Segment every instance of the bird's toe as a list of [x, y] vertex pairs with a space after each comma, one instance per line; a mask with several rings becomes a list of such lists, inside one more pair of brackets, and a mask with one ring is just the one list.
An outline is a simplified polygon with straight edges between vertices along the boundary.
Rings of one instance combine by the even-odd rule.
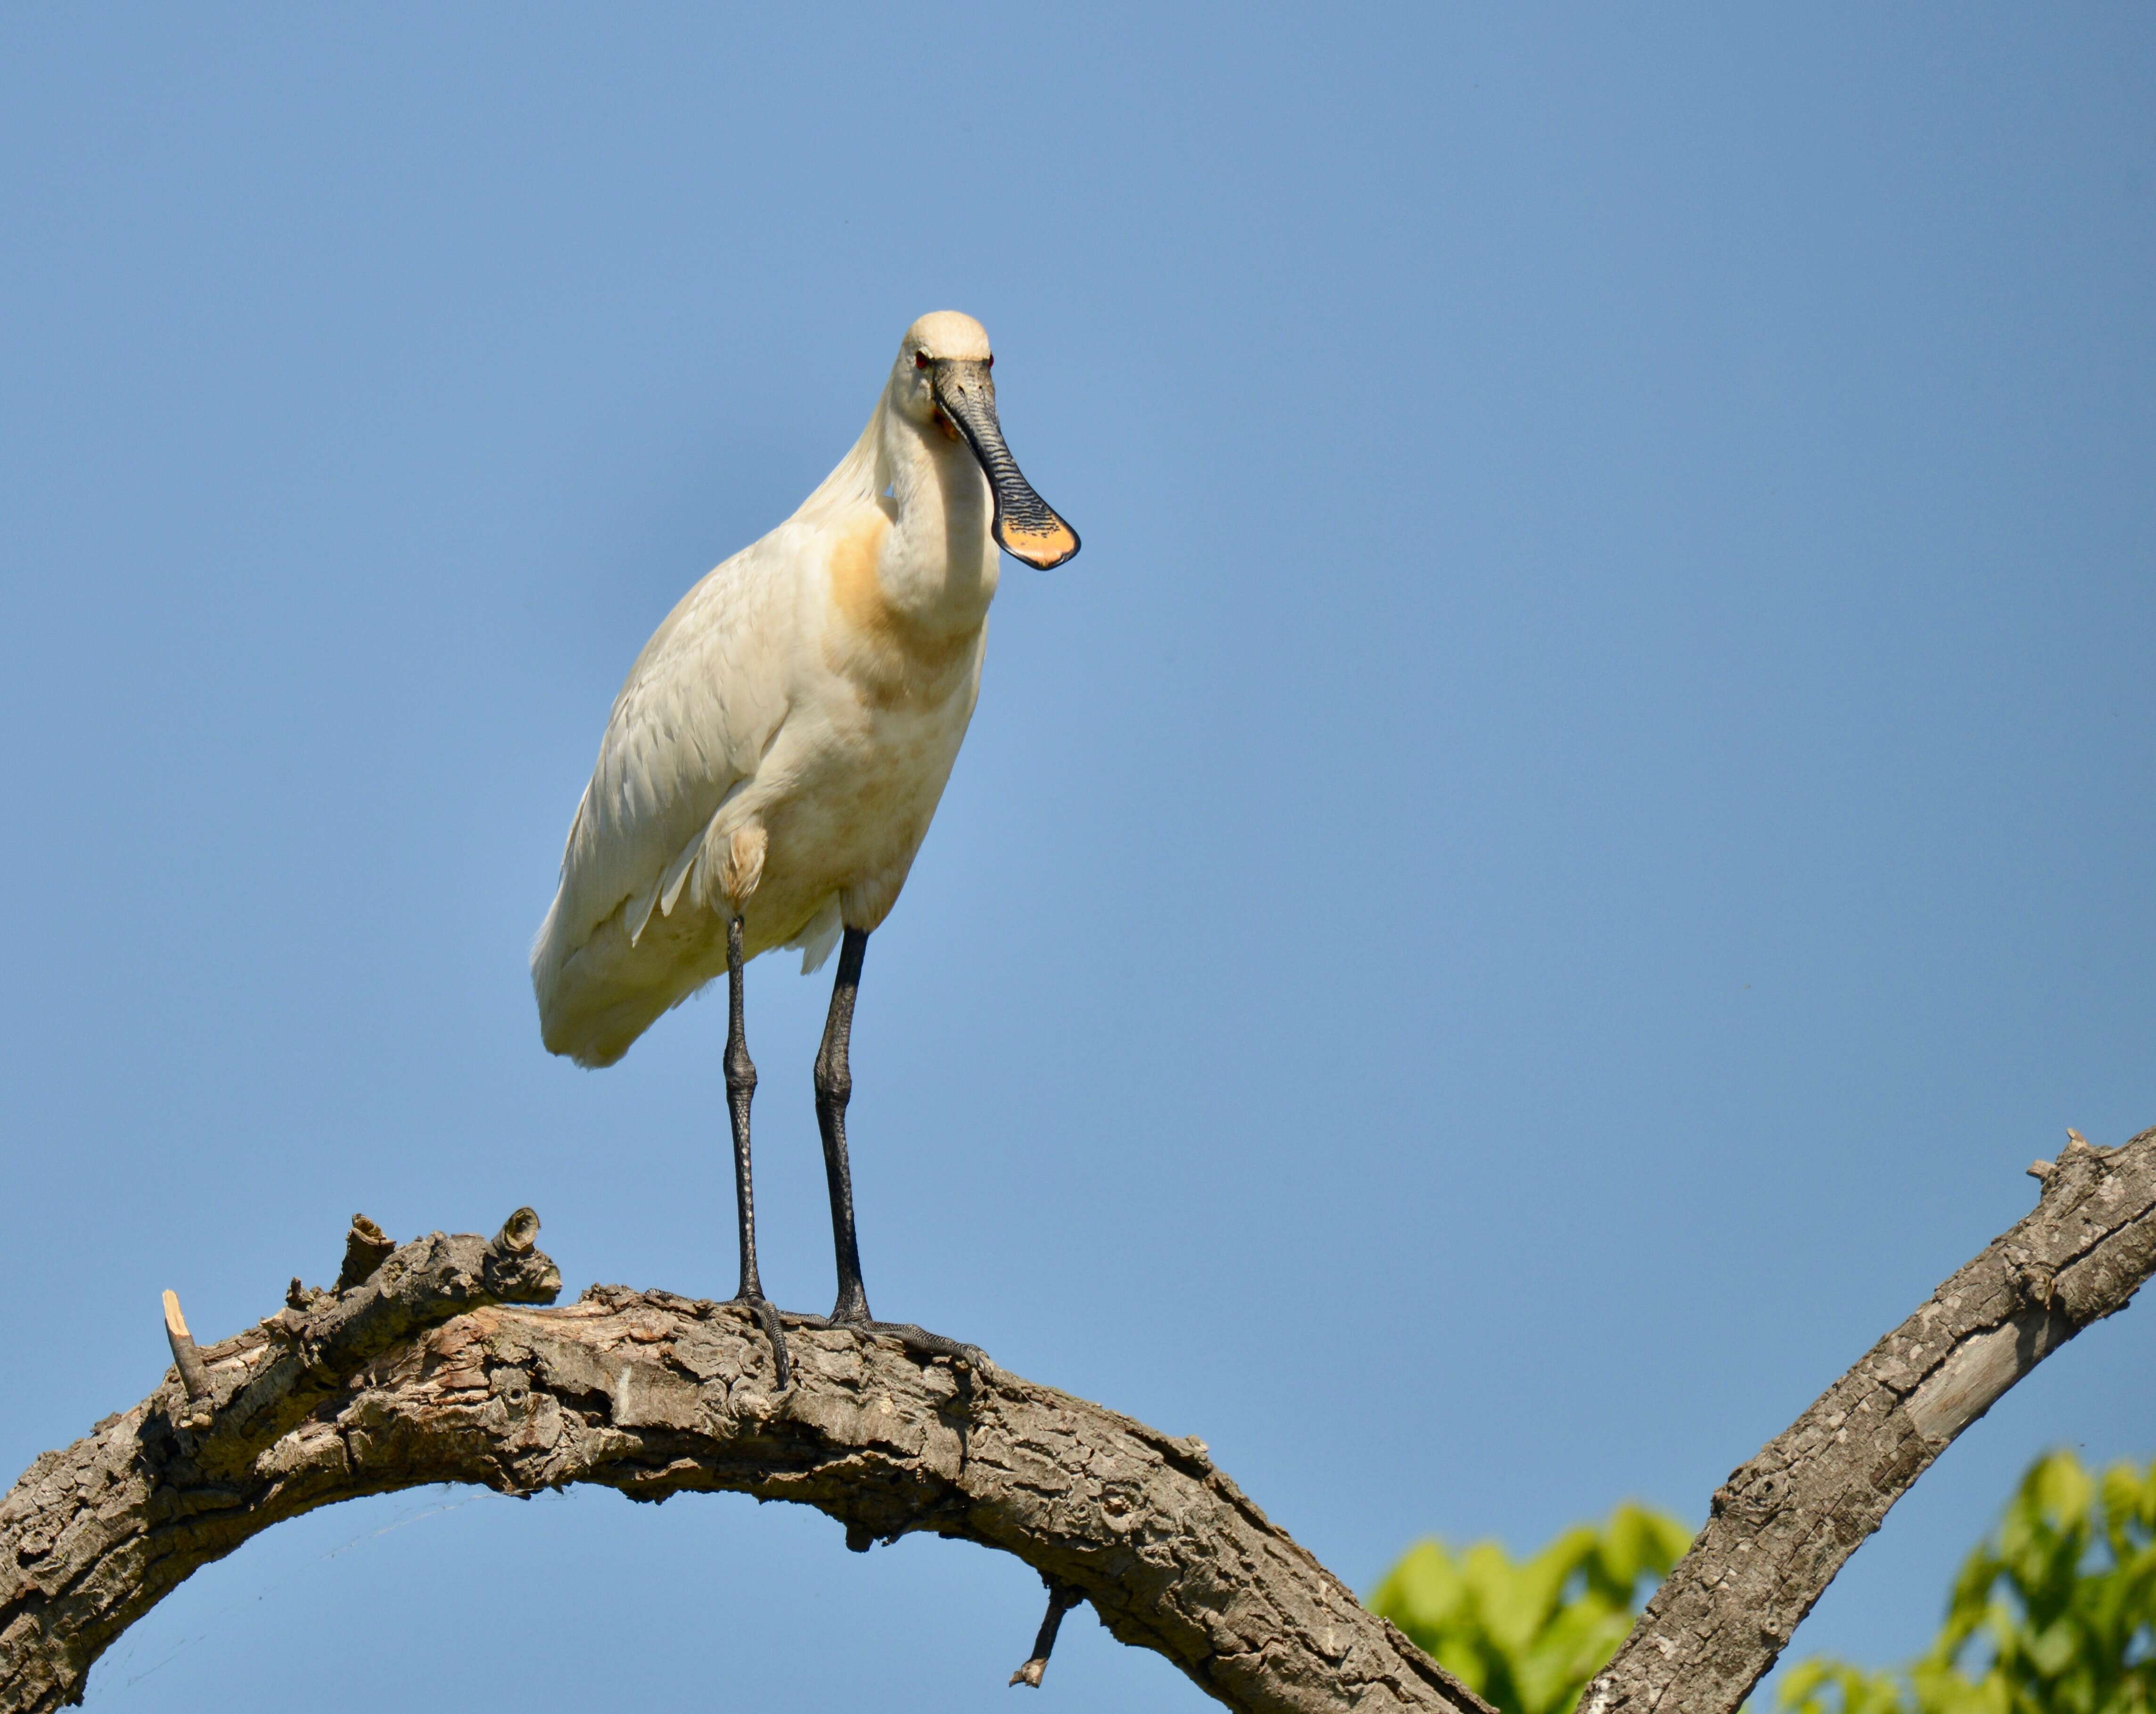
[[748, 1309], [763, 1330], [773, 1351], [778, 1389], [783, 1390], [791, 1385], [791, 1362], [779, 1311], [767, 1297], [738, 1296], [731, 1301]]
[[852, 1324], [861, 1332], [896, 1337], [907, 1349], [926, 1356], [940, 1357], [984, 1373], [993, 1367], [986, 1352], [978, 1346], [927, 1330], [916, 1324], [871, 1321]]

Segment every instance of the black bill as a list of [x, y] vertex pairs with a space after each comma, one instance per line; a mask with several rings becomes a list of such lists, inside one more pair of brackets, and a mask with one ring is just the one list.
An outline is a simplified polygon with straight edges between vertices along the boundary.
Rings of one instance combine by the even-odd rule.
[[991, 485], [994, 503], [993, 532], [998, 545], [1015, 557], [1038, 568], [1047, 569], [1064, 563], [1077, 553], [1081, 545], [1077, 533], [1037, 494], [1021, 473], [1004, 439], [997, 415], [993, 379], [985, 362], [947, 359], [936, 363], [933, 393], [940, 407], [965, 437]]

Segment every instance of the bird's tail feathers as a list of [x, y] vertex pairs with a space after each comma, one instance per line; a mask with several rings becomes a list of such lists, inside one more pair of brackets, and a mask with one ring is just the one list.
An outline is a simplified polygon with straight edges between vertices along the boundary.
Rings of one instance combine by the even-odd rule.
[[803, 975], [814, 974], [824, 966], [842, 938], [843, 924], [839, 896], [834, 892], [795, 937], [785, 943], [789, 948], [798, 947], [803, 952], [801, 972]]

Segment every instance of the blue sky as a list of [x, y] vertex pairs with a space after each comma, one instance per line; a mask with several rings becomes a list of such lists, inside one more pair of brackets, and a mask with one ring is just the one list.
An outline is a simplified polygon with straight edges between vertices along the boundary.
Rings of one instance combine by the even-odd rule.
[[[2156, 21], [2143, 8], [12, 8], [0, 22], [0, 716], [14, 742], [0, 886], [18, 901], [0, 1024], [7, 1468], [145, 1393], [166, 1365], [157, 1292], [174, 1286], [206, 1337], [273, 1311], [289, 1275], [327, 1276], [356, 1208], [395, 1234], [485, 1229], [529, 1201], [569, 1281], [732, 1289], [717, 1006], [690, 1004], [598, 1075], [542, 1054], [523, 962], [610, 699], [640, 642], [690, 582], [787, 514], [853, 441], [907, 321], [952, 306], [988, 325], [1013, 449], [1087, 546], [1052, 574], [1007, 564], [976, 724], [904, 900], [870, 947], [855, 1041], [855, 1153], [875, 1306], [979, 1342], [1009, 1367], [1204, 1439], [1254, 1497], [1359, 1589], [1421, 1533], [1533, 1545], [1630, 1495], [1699, 1517], [1716, 1483], [2031, 1200], [2023, 1167], [2074, 1125], [2107, 1144], [2153, 1122], [2156, 445]], [[826, 1519], [746, 1501], [424, 1493], [341, 1508], [282, 1528], [188, 1583], [92, 1676], [93, 1708], [372, 1707], [385, 1676], [475, 1708], [1001, 1707], [1039, 1615], [1038, 1583], [1014, 1561], [925, 1540], [850, 1556]], [[1954, 1564], [2038, 1449], [2156, 1455], [2147, 1309], [2092, 1330], [1965, 1436], [1853, 1562], [1794, 1645], [1885, 1661], [1928, 1639]], [[826, 991], [773, 958], [751, 972], [765, 1276], [788, 1306], [824, 1307], [832, 1270], [807, 1077]], [[1042, 1694], [1069, 1706], [1194, 1709], [1199, 1693], [1077, 1615]]]

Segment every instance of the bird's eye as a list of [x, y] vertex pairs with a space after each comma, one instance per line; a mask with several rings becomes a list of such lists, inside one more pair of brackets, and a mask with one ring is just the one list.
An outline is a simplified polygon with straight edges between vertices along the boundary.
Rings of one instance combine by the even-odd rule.
[[985, 359], [983, 366], [985, 369], [993, 369], [994, 359], [992, 354]]
[[930, 365], [931, 360], [926, 351], [917, 351], [915, 355], [915, 367], [920, 370], [926, 370]]

